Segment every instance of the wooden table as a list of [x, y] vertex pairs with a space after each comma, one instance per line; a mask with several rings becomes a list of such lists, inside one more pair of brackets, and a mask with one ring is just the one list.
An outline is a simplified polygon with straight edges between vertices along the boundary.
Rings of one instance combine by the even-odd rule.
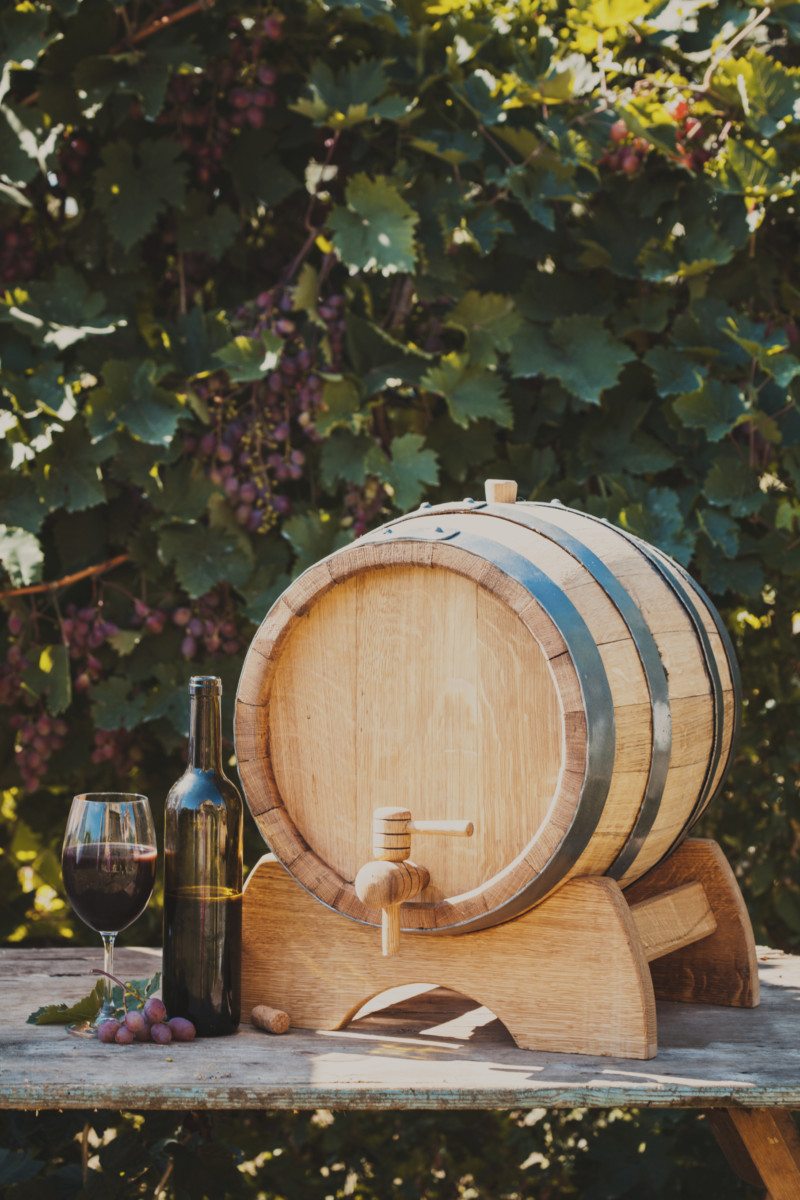
[[[442, 990], [415, 991], [389, 1011], [370, 1006], [346, 1030], [324, 1033], [298, 1031], [276, 1038], [245, 1026], [235, 1038], [198, 1041], [190, 1045], [111, 1047], [70, 1038], [61, 1027], [35, 1027], [24, 1023], [29, 1012], [47, 1001], [76, 999], [91, 987], [90, 968], [100, 964], [100, 952], [76, 948], [56, 950], [7, 949], [0, 952], [0, 985], [5, 1015], [0, 1028], [0, 1107], [26, 1109], [94, 1108], [127, 1109], [477, 1109], [638, 1106], [701, 1108], [708, 1111], [714, 1131], [734, 1170], [749, 1182], [766, 1188], [771, 1200], [800, 1199], [800, 1141], [788, 1110], [800, 1108], [800, 959], [769, 950], [759, 951], [763, 1004], [754, 1010], [663, 1003], [659, 1005], [659, 1055], [649, 1062], [536, 1053], [519, 1050], [490, 1012]], [[127, 979], [151, 974], [161, 963], [156, 950], [120, 950], [115, 966]]]

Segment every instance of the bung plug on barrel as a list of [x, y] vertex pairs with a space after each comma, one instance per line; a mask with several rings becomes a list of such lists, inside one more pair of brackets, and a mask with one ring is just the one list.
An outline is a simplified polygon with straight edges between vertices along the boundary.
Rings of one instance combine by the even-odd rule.
[[388, 806], [376, 808], [373, 813], [373, 860], [361, 868], [356, 877], [354, 886], [359, 899], [370, 908], [382, 910], [382, 954], [389, 957], [399, 952], [400, 938], [400, 905], [420, 894], [429, 883], [429, 874], [426, 868], [409, 861], [412, 833], [470, 837], [474, 831], [473, 822], [464, 820], [413, 820], [409, 809]]

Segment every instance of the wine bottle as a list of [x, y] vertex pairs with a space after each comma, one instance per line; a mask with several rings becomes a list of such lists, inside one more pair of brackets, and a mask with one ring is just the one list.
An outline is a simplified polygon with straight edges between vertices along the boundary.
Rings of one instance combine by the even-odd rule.
[[234, 1033], [240, 1021], [241, 926], [242, 920], [242, 799], [236, 787], [224, 773], [221, 756], [221, 680], [215, 677], [193, 676], [190, 682], [190, 732], [187, 770], [169, 791], [165, 816], [165, 871], [163, 996], [169, 1015], [189, 1018], [200, 1036], [219, 1036]]

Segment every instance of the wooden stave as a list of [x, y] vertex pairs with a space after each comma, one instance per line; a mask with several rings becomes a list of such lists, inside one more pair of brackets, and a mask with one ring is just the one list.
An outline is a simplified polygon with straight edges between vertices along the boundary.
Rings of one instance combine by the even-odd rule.
[[[565, 506], [556, 500], [549, 502], [517, 502], [513, 504], [493, 505], [468, 498], [461, 502], [427, 507], [431, 514], [466, 512], [492, 512], [502, 509], [508, 520], [519, 521], [519, 509], [560, 510], [567, 514], [596, 523], [623, 539], [645, 559], [678, 599], [693, 627], [702, 655], [703, 664], [711, 686], [712, 707], [716, 726], [716, 735], [711, 745], [703, 788], [680, 830], [661, 856], [644, 869], [649, 870], [687, 837], [694, 824], [721, 791], [734, 753], [741, 713], [741, 684], [738, 667], [730, 638], [715, 607], [701, 587], [683, 567], [661, 551], [603, 518]], [[717, 659], [711, 647], [700, 616], [691, 599], [696, 599], [700, 614], [705, 613], [716, 630], [723, 650], [725, 667], [731, 682], [732, 702], [731, 733], [721, 762], [720, 755], [724, 738], [725, 706]], [[623, 887], [635, 881], [642, 872], [636, 872], [635, 861], [617, 876]], [[404, 521], [418, 514], [408, 514], [399, 519]]]
[[[567, 507], [555, 500], [548, 505], [534, 502], [532, 506], [543, 508], [559, 507], [572, 514], [601, 524], [620, 536], [640, 552], [673, 590], [693, 624], [711, 686], [715, 725], [715, 736], [711, 747], [704, 785], [676, 840], [666, 853], [671, 853], [688, 835], [700, 817], [721, 791], [734, 754], [741, 714], [741, 684], [738, 666], [729, 635], [714, 605], [700, 586], [682, 566], [659, 549], [602, 518]], [[691, 592], [716, 627], [722, 644], [733, 693], [733, 716], [731, 732], [720, 773], [718, 769], [723, 750], [725, 715], [724, 695], [718, 664], [697, 608], [692, 602]]]
[[[521, 899], [518, 905], [509, 907], [509, 902], [504, 903], [500, 909], [493, 909], [483, 918], [478, 922], [468, 922], [463, 925], [447, 925], [445, 928], [436, 930], [435, 932], [459, 932], [474, 928], [482, 928], [495, 923], [499, 921], [509, 919], [512, 915], [517, 915], [517, 911], [522, 911], [539, 901], [534, 897], [533, 899], [529, 898], [528, 889], [523, 889], [519, 895]], [[459, 511], [470, 512], [487, 507], [482, 504], [479, 505], [474, 502], [465, 502], [460, 505], [449, 505], [437, 506], [432, 513], [453, 514]], [[410, 520], [417, 516], [423, 514], [419, 511], [399, 518], [392, 524], [386, 527], [389, 530], [394, 530], [397, 526]], [[363, 539], [360, 539], [361, 544], [377, 537], [385, 536], [385, 530], [379, 530]], [[493, 506], [493, 508], [509, 509], [513, 510], [511, 505], [503, 505], [499, 506]], [[709, 607], [712, 618], [715, 616], [713, 608], [709, 603]], [[559, 882], [567, 878], [565, 874], [559, 878]], [[576, 513], [577, 516], [586, 516], [586, 514]], [[615, 527], [609, 527], [616, 532]], [[519, 522], [523, 524], [528, 524], [525, 522]], [[351, 546], [346, 549], [352, 549]], [[426, 506], [422, 506], [424, 510]], [[521, 515], [518, 511], [518, 516]]]
[[[599, 557], [573, 533], [526, 511], [521, 503], [493, 504], [468, 498], [464, 502], [437, 506], [434, 511], [441, 514], [466, 513], [486, 513], [520, 525], [547, 538], [571, 555], [591, 576], [619, 612], [641, 661], [650, 695], [652, 740], [650, 769], [639, 810], [624, 845], [604, 874], [619, 880], [632, 866], [643, 847], [657, 814], [669, 764], [672, 745], [671, 724], [666, 676], [656, 642], [643, 615], [620, 581]], [[418, 514], [403, 515], [400, 521], [406, 522]], [[527, 511], [534, 506], [524, 505]]]

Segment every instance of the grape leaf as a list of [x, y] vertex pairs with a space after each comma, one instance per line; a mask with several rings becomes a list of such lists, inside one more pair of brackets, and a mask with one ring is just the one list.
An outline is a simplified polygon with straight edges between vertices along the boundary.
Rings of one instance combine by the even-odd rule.
[[688, 528], [676, 493], [670, 488], [663, 487], [648, 489], [645, 502], [626, 505], [622, 515], [622, 524], [665, 551], [680, 562], [686, 564], [690, 561], [695, 539], [695, 533]]
[[350, 63], [336, 73], [322, 59], [314, 64], [309, 75], [307, 95], [290, 106], [297, 112], [313, 121], [317, 125], [325, 125], [336, 129], [353, 127], [364, 122], [385, 118], [396, 119], [406, 114], [412, 105], [398, 95], [386, 96], [389, 85], [380, 59], [364, 59]]
[[147, 1000], [158, 991], [161, 983], [161, 971], [156, 971], [152, 976], [144, 978], [131, 980], [123, 980], [125, 988], [115, 983], [111, 990], [111, 1001], [117, 1011], [117, 1016], [122, 1017], [127, 1010], [142, 1008]]
[[38, 539], [35, 535], [20, 528], [16, 528], [0, 524], [0, 561], [14, 587], [25, 586], [40, 580], [44, 556]]
[[184, 524], [165, 527], [159, 532], [158, 553], [162, 563], [173, 565], [178, 581], [192, 599], [204, 594], [219, 582], [227, 581], [235, 587], [244, 584], [252, 571], [253, 561], [252, 549], [246, 535], [240, 530], [196, 524]]
[[145, 709], [145, 700], [143, 696], [132, 694], [130, 679], [117, 676], [110, 676], [94, 685], [91, 692], [92, 717], [96, 728], [104, 730], [133, 729], [142, 720]]
[[88, 396], [85, 410], [87, 425], [94, 441], [102, 440], [122, 425], [137, 439], [151, 445], [169, 446], [185, 409], [176, 396], [158, 385], [159, 369], [151, 359], [133, 361], [113, 359], [105, 362], [102, 367], [103, 385], [93, 390]]
[[45, 503], [51, 509], [63, 506], [68, 512], [78, 512], [100, 503], [106, 498], [99, 464], [115, 449], [111, 438], [100, 446], [89, 444], [84, 424], [77, 418], [67, 425], [63, 432], [54, 438], [50, 447], [37, 458], [36, 464], [42, 473], [37, 475], [38, 490]]
[[72, 688], [68, 647], [62, 643], [43, 647], [39, 659], [38, 667], [46, 678], [44, 689], [46, 693], [48, 711], [54, 715], [61, 715], [69, 706], [72, 699]]
[[95, 204], [104, 215], [110, 236], [128, 251], [152, 229], [159, 215], [169, 207], [181, 205], [184, 197], [186, 165], [178, 161], [180, 148], [171, 138], [140, 142], [135, 148], [125, 141], [107, 142], [101, 153], [103, 164], [95, 173]]
[[337, 429], [323, 444], [320, 457], [320, 476], [323, 486], [331, 491], [339, 481], [360, 486], [364, 483], [366, 476], [366, 458], [375, 443], [365, 434], [357, 435], [346, 429]]
[[727, 507], [734, 516], [747, 516], [758, 510], [766, 499], [765, 494], [758, 487], [754, 472], [740, 456], [732, 446], [725, 445], [718, 451], [714, 461], [705, 479], [703, 490], [708, 501], [716, 507]]
[[360, 428], [363, 420], [360, 391], [351, 379], [329, 379], [325, 381], [323, 392], [323, 404], [316, 420], [317, 431], [325, 438], [337, 427]]
[[267, 152], [262, 134], [255, 130], [246, 130], [236, 140], [228, 151], [226, 159], [237, 195], [242, 203], [251, 208], [260, 204], [270, 207], [277, 205], [302, 186], [297, 177], [291, 173], [278, 155]]
[[89, 336], [110, 334], [120, 322], [120, 316], [107, 310], [107, 300], [103, 294], [90, 288], [85, 279], [72, 267], [59, 266], [49, 279], [32, 281], [27, 288], [27, 298], [9, 309], [10, 314], [27, 335], [43, 344], [63, 350]]
[[423, 386], [445, 398], [451, 416], [454, 422], [463, 428], [481, 418], [489, 418], [504, 427], [510, 428], [513, 421], [512, 411], [506, 397], [502, 378], [494, 372], [483, 368], [469, 368], [463, 356], [453, 353], [444, 357], [438, 366], [430, 369], [423, 378]]
[[693, 392], [699, 387], [706, 374], [706, 369], [688, 359], [682, 354], [663, 346], [655, 346], [645, 354], [644, 360], [653, 372], [658, 394], [663, 397]]
[[446, 325], [462, 330], [465, 336], [465, 347], [471, 366], [492, 366], [496, 364], [498, 352], [509, 352], [511, 343], [511, 338], [520, 326], [520, 318], [516, 312], [512, 298], [496, 293], [480, 293], [474, 290], [464, 292], [458, 303], [446, 318]]
[[373, 323], [353, 314], [348, 314], [346, 321], [348, 351], [355, 371], [360, 377], [364, 393], [368, 397], [398, 382], [418, 384], [426, 368], [431, 360], [431, 356], [399, 341]]
[[396, 187], [384, 175], [373, 179], [362, 173], [351, 178], [346, 189], [347, 205], [334, 208], [329, 221], [333, 234], [333, 241], [340, 258], [352, 271], [377, 271], [385, 275], [413, 271], [416, 261], [414, 231], [418, 221], [417, 214], [402, 197]]
[[710, 508], [706, 508], [698, 512], [698, 520], [700, 527], [706, 534], [712, 543], [720, 549], [727, 557], [732, 558], [736, 556], [739, 546], [739, 528], [737, 523], [724, 513]]
[[220, 259], [233, 241], [240, 226], [240, 219], [226, 203], [219, 203], [209, 210], [206, 199], [201, 192], [193, 191], [189, 195], [178, 220], [178, 249], [183, 252], [193, 252], [205, 254], [215, 260]]
[[746, 123], [764, 138], [772, 138], [779, 130], [783, 122], [796, 116], [800, 107], [800, 70], [783, 65], [753, 47], [744, 58], [725, 59], [716, 66], [713, 78], [713, 88], [732, 107], [743, 110]]
[[233, 382], [252, 382], [261, 379], [277, 366], [283, 342], [279, 336], [269, 331], [263, 331], [259, 336], [252, 338], [240, 335], [216, 352], [216, 356]]
[[396, 0], [324, 0], [324, 6], [327, 10], [336, 9], [344, 9], [351, 10], [366, 21], [385, 24], [405, 36], [409, 31], [409, 22]]
[[624, 343], [613, 337], [598, 317], [575, 315], [554, 320], [549, 335], [539, 328], [528, 324], [514, 336], [511, 355], [511, 370], [515, 377], [529, 378], [542, 375], [557, 379], [567, 390], [587, 403], [599, 404], [602, 394], [617, 382], [623, 366], [634, 358], [632, 350]]
[[293, 572], [295, 576], [348, 542], [351, 536], [326, 512], [309, 513], [291, 516], [283, 524], [281, 534], [290, 544], [296, 555]]
[[63, 1003], [51, 1004], [42, 1006], [29, 1015], [26, 1023], [36, 1025], [63, 1025], [85, 1021], [92, 1021], [96, 1016], [102, 1005], [104, 997], [104, 983], [99, 979], [90, 992], [79, 1000], [71, 1004]]
[[147, 491], [156, 508], [175, 520], [190, 521], [200, 517], [205, 513], [210, 499], [215, 489], [197, 461], [180, 460], [176, 464], [161, 467], [155, 475], [151, 472], [147, 480]]
[[438, 480], [437, 455], [430, 449], [424, 449], [424, 438], [419, 434], [408, 433], [391, 440], [391, 458], [375, 445], [367, 456], [366, 465], [367, 472], [375, 475], [391, 489], [396, 507], [404, 511], [414, 507], [424, 493], [426, 485], [436, 484]]
[[740, 390], [737, 385], [720, 381], [716, 379], [705, 380], [700, 389], [690, 394], [678, 397], [673, 403], [673, 407], [683, 424], [688, 428], [703, 429], [709, 441], [716, 442], [721, 440], [734, 426], [745, 411]]

